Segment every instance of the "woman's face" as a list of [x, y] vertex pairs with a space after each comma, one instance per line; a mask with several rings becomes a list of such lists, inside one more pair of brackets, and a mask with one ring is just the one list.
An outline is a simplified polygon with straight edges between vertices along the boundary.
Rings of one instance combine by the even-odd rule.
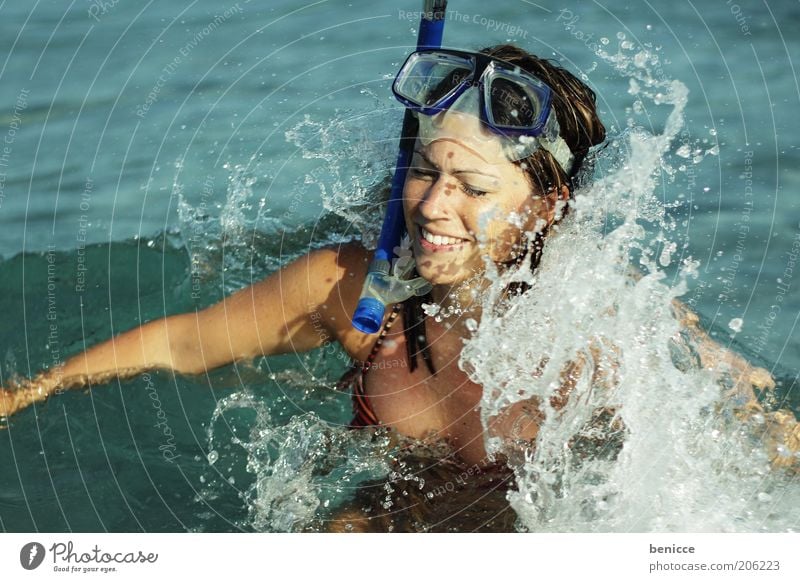
[[552, 222], [555, 212], [555, 195], [546, 198], [537, 193], [522, 169], [505, 158], [499, 139], [479, 144], [470, 139], [469, 132], [481, 129], [466, 121], [451, 126], [449, 131], [423, 145], [418, 139], [404, 190], [404, 214], [419, 274], [435, 285], [459, 283], [484, 270], [484, 257], [489, 256], [494, 262], [505, 262], [515, 257], [524, 231], [532, 231]]

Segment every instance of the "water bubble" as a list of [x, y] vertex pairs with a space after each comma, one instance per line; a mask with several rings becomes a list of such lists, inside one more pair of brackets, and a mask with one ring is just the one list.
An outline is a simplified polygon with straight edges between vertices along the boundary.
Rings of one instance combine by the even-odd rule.
[[218, 460], [219, 456], [217, 451], [213, 450], [208, 453], [207, 458], [208, 462], [212, 465]]
[[609, 39], [605, 37], [601, 37], [600, 40], [601, 44], [606, 45], [608, 45], [610, 41], [609, 40]]

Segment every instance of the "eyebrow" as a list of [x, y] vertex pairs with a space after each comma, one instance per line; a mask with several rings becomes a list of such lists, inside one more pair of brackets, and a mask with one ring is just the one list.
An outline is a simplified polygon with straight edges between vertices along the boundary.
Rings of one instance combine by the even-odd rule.
[[[478, 174], [492, 178], [499, 179], [498, 175], [492, 173], [488, 173], [475, 169], [466, 168], [462, 169], [454, 170], [453, 174], [462, 174], [467, 173]], [[422, 150], [417, 149], [413, 152], [417, 154], [428, 164], [438, 170], [440, 169], [436, 164], [432, 162]]]

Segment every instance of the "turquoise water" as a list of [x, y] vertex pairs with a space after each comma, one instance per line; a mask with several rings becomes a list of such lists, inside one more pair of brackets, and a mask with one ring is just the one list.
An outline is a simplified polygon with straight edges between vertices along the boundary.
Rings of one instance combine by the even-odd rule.
[[[202, 307], [263, 276], [309, 248], [374, 228], [368, 189], [384, 177], [397, 111], [388, 93], [390, 78], [415, 40], [416, 22], [393, 2], [149, 3], [13, 3], [0, 6], [0, 131], [0, 286], [2, 382], [14, 374], [29, 375], [88, 346], [155, 317]], [[649, 5], [645, 3], [534, 5], [510, 0], [491, 7], [478, 1], [453, 2], [445, 36], [448, 45], [472, 48], [510, 40], [584, 75], [597, 92], [602, 116], [615, 134], [633, 124], [660, 131], [667, 113], [645, 100], [638, 103], [630, 81], [595, 51], [635, 53], [647, 45], [661, 57], [648, 78], [679, 80], [690, 89], [681, 133], [670, 162], [675, 173], [660, 173], [657, 194], [676, 223], [676, 255], [700, 261], [685, 297], [724, 344], [730, 344], [775, 372], [788, 406], [798, 407], [800, 283], [790, 255], [800, 232], [798, 151], [794, 134], [799, 93], [794, 64], [800, 41], [791, 33], [800, 21], [798, 6], [782, 2]], [[216, 371], [209, 377], [185, 378], [162, 372], [93, 390], [68, 393], [17, 416], [0, 436], [0, 511], [0, 528], [7, 531], [145, 531], [265, 529], [253, 515], [247, 454], [232, 444], [210, 465], [208, 431], [218, 400], [244, 389], [266, 405], [273, 424], [284, 425], [296, 414], [310, 411], [334, 425], [348, 422], [349, 398], [329, 389], [345, 363], [335, 352], [283, 356]], [[249, 412], [220, 430], [246, 432], [258, 425]], [[665, 268], [677, 281], [677, 268]]]

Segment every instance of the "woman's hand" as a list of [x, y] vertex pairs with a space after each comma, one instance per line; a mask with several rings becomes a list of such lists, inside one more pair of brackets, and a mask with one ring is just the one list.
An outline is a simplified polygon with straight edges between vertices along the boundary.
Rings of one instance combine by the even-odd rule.
[[18, 383], [12, 381], [9, 388], [0, 388], [0, 419], [4, 419], [9, 417], [24, 408], [36, 402], [44, 401], [56, 387], [48, 373], [43, 373], [33, 380], [28, 380]]
[[8, 417], [15, 413], [19, 408], [17, 392], [3, 388], [0, 388], [0, 420]]

